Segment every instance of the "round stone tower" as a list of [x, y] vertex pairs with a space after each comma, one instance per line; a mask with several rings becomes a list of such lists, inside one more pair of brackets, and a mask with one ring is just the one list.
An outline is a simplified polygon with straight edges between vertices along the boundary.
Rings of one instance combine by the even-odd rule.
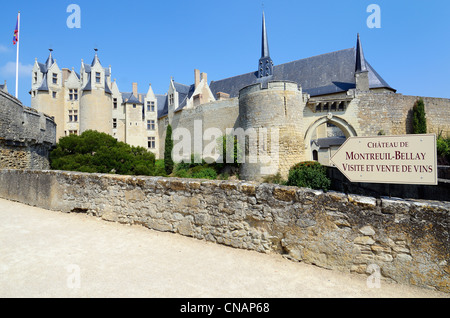
[[80, 103], [80, 133], [81, 133], [87, 130], [94, 130], [112, 135], [112, 102], [111, 95], [100, 89], [96, 89], [89, 91], [84, 91]]
[[240, 125], [245, 131], [245, 162], [241, 165], [240, 174], [244, 180], [261, 181], [266, 176], [280, 173], [282, 177], [287, 178], [290, 168], [297, 163], [304, 160], [304, 142], [302, 125], [303, 113], [305, 103], [301, 88], [297, 83], [282, 81], [267, 82], [267, 89], [260, 83], [245, 87], [239, 93], [239, 117]]
[[87, 130], [95, 130], [112, 135], [112, 93], [110, 89], [111, 81], [110, 83], [111, 72], [110, 68], [103, 68], [97, 54], [98, 49], [95, 49], [96, 53], [93, 61], [91, 65], [82, 62], [81, 79], [82, 77], [83, 87], [80, 102], [80, 134]]

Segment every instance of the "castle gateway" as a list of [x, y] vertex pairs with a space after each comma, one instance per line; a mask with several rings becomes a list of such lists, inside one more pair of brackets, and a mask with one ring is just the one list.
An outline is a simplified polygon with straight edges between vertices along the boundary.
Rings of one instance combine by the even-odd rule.
[[[57, 138], [73, 133], [78, 134], [89, 129], [102, 131], [132, 145], [146, 147], [159, 158], [163, 158], [166, 127], [170, 123], [174, 130], [178, 128], [186, 129], [195, 137], [194, 122], [202, 121], [202, 133], [211, 128], [219, 129], [225, 136], [227, 129], [233, 128], [277, 130], [278, 134], [278, 144], [275, 150], [266, 149], [268, 153], [276, 151], [278, 171], [285, 177], [292, 165], [305, 160], [316, 160], [326, 165], [330, 165], [330, 159], [349, 136], [402, 135], [411, 133], [412, 121], [412, 108], [419, 98], [423, 98], [426, 109], [428, 132], [446, 135], [450, 133], [450, 99], [399, 95], [375, 70], [365, 58], [359, 34], [355, 47], [274, 66], [270, 53], [265, 18], [263, 14], [261, 57], [256, 65], [256, 71], [225, 79], [208, 82], [207, 74], [194, 70], [194, 84], [186, 85], [170, 80], [168, 92], [162, 95], [155, 94], [150, 85], [146, 93], [139, 93], [137, 83], [133, 84], [131, 92], [121, 92], [115, 80], [111, 80], [111, 67], [102, 67], [97, 51], [91, 64], [81, 63], [80, 73], [64, 68], [60, 70], [51, 53], [46, 63], [35, 63], [32, 73], [32, 107], [55, 118], [57, 125]], [[242, 177], [259, 181], [264, 175], [263, 163], [243, 165]], [[199, 142], [205, 147], [211, 141], [203, 139]], [[194, 139], [190, 142], [194, 150]]]

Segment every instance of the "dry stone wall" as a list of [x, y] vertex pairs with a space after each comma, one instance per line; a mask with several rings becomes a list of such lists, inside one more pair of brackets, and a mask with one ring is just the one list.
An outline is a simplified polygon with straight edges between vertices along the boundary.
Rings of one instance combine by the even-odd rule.
[[170, 232], [229, 246], [266, 253], [277, 253], [285, 255], [289, 258], [329, 269], [369, 275], [378, 267], [383, 278], [400, 283], [432, 288], [445, 292], [450, 292], [450, 244], [449, 240], [450, 204], [442, 202], [430, 202], [372, 198], [333, 192], [327, 193], [307, 189], [241, 181], [214, 181], [153, 177], [140, 177], [49, 171], [0, 170], [0, 197], [63, 212], [88, 213], [108, 221], [141, 225], [153, 230]]

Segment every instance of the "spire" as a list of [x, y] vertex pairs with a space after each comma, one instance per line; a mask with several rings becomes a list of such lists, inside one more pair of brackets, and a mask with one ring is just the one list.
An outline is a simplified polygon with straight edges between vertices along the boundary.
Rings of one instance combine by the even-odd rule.
[[263, 12], [262, 31], [262, 43], [261, 58], [268, 57], [270, 57], [268, 41], [266, 25], [264, 12]]
[[53, 49], [49, 49], [49, 56], [45, 64], [46, 66], [47, 71], [55, 62], [52, 56], [52, 53]]
[[261, 57], [259, 61], [258, 70], [258, 77], [261, 78], [273, 75], [273, 62], [270, 56], [269, 49], [267, 33], [265, 17], [265, 15], [263, 11], [262, 28], [262, 36], [261, 53]]
[[356, 61], [355, 72], [358, 73], [366, 72], [368, 71], [364, 55], [361, 42], [359, 32], [357, 36], [356, 56]]
[[100, 65], [101, 64], [98, 57], [98, 49], [96, 48], [93, 50], [95, 51], [95, 55], [93, 60], [91, 66], [94, 66], [97, 61]]

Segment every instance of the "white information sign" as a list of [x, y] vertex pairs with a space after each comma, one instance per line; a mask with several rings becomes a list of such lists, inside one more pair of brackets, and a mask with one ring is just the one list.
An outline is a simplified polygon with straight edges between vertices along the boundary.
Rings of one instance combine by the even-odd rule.
[[432, 135], [377, 136], [375, 137], [352, 137], [347, 140], [330, 160], [351, 182], [378, 183], [407, 184], [438, 185], [437, 164], [436, 135]]

